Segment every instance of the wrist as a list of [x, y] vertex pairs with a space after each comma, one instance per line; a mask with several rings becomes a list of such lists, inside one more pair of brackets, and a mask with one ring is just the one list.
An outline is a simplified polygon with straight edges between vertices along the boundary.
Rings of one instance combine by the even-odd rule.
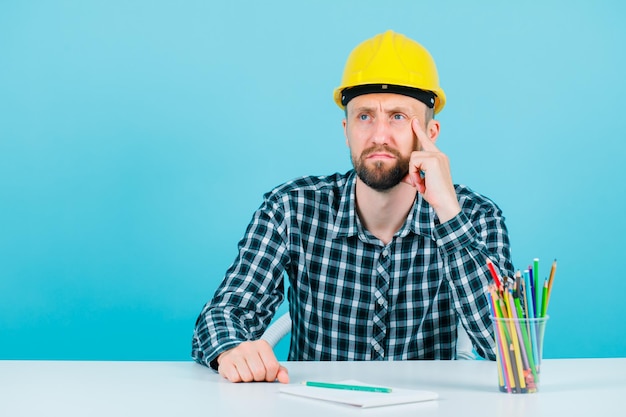
[[461, 212], [460, 206], [456, 200], [455, 203], [456, 204], [434, 209], [441, 224], [445, 223], [454, 218]]
[[210, 368], [216, 371], [218, 371], [219, 365], [218, 360], [219, 356], [209, 362], [209, 364], [208, 364]]

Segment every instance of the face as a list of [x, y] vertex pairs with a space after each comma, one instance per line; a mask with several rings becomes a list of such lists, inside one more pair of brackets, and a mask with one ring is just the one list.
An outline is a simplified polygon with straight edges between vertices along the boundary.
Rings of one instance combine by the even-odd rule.
[[401, 182], [408, 172], [410, 158], [413, 151], [417, 150], [417, 141], [411, 125], [412, 119], [417, 118], [422, 128], [426, 129], [425, 117], [426, 111], [426, 106], [418, 100], [397, 94], [380, 93], [357, 96], [348, 103], [346, 118], [343, 122], [347, 143], [351, 151], [351, 157], [353, 165], [358, 176], [366, 185], [376, 190], [383, 191], [391, 189]]

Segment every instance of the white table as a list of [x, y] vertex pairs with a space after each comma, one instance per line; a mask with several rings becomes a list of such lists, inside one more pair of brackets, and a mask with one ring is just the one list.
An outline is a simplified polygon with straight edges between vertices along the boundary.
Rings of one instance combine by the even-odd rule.
[[209, 369], [191, 362], [25, 361], [0, 361], [0, 417], [32, 416], [194, 416], [243, 416], [258, 417], [269, 416], [320, 417], [343, 416], [529, 416], [590, 416], [621, 415], [626, 394], [626, 358], [602, 359], [544, 360], [540, 392], [535, 394], [506, 394], [498, 391], [495, 363], [486, 361], [334, 362], [286, 362], [292, 383], [308, 380], [337, 380], [352, 379], [396, 387], [431, 390], [439, 393], [440, 399], [435, 401], [370, 409], [361, 409], [292, 396], [278, 392], [279, 383], [232, 384]]

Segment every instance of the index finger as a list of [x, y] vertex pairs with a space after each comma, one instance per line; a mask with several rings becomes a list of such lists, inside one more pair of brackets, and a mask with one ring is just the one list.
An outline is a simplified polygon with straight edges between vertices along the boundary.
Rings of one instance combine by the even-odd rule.
[[416, 136], [417, 140], [417, 147], [416, 145], [417, 150], [421, 150], [428, 151], [437, 152], [439, 151], [432, 140], [428, 137], [426, 133], [422, 128], [418, 119], [413, 117], [411, 124], [413, 130]]

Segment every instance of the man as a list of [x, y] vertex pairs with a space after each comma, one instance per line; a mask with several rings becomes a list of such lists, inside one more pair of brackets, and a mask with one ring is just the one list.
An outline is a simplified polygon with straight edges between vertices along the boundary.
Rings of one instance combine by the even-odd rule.
[[192, 358], [216, 370], [230, 381], [289, 381], [287, 370], [279, 364], [269, 344], [259, 339], [284, 296], [284, 277], [289, 280], [288, 296], [292, 327], [289, 360], [367, 360], [454, 359], [458, 324], [464, 326], [480, 356], [495, 359], [494, 342], [486, 294], [491, 280], [486, 259], [493, 261], [503, 275], [512, 276], [508, 236], [501, 212], [493, 202], [463, 186], [453, 185], [447, 157], [435, 147], [441, 124], [432, 117], [445, 105], [445, 94], [439, 85], [437, 71], [430, 54], [420, 44], [390, 30], [360, 44], [352, 52], [346, 64], [341, 86], [335, 91], [335, 101], [345, 112], [343, 128], [355, 170], [323, 177], [303, 177], [281, 185], [266, 195], [239, 245], [239, 253], [214, 296], [199, 315], [194, 332]]

